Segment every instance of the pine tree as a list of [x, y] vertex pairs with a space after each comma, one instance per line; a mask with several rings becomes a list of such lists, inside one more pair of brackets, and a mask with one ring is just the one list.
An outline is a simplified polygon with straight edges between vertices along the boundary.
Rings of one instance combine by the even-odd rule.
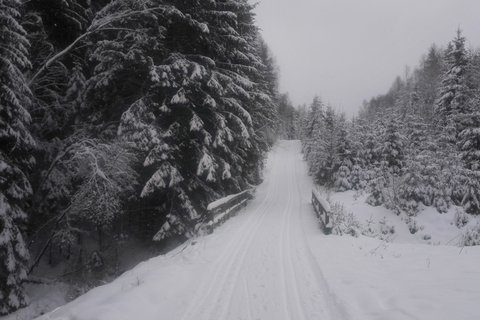
[[352, 184], [350, 181], [350, 176], [354, 165], [355, 159], [354, 151], [350, 139], [347, 129], [347, 123], [343, 116], [341, 117], [338, 125], [339, 126], [338, 133], [338, 143], [337, 147], [338, 159], [337, 164], [334, 170], [334, 188], [338, 191], [344, 191], [352, 189]]
[[459, 140], [458, 145], [461, 152], [462, 159], [465, 163], [464, 178], [464, 186], [466, 189], [461, 202], [465, 208], [466, 212], [474, 214], [480, 214], [480, 114], [478, 100], [474, 100], [474, 104], [477, 111], [467, 116], [463, 120], [466, 127], [459, 135]]
[[339, 146], [338, 121], [337, 116], [331, 106], [328, 106], [325, 113], [324, 124], [319, 133], [317, 140], [317, 146], [312, 167], [315, 180], [322, 185], [325, 185], [331, 187], [334, 183], [334, 178], [333, 176], [340, 162], [338, 146]]
[[31, 120], [28, 111], [30, 100], [30, 93], [23, 72], [30, 67], [28, 52], [29, 43], [26, 37], [26, 33], [19, 23], [21, 2], [17, 0], [5, 0], [1, 2], [0, 19], [0, 37], [2, 41], [0, 48], [0, 210], [0, 314], [5, 314], [26, 305], [27, 300], [22, 288], [22, 282], [26, 277], [26, 266], [29, 255], [22, 234], [23, 226], [27, 219], [25, 208], [28, 202], [32, 191], [26, 172], [34, 163], [31, 153], [35, 143], [29, 131], [28, 126]]
[[313, 100], [312, 104], [310, 105], [310, 109], [307, 113], [303, 130], [302, 151], [303, 154], [310, 166], [310, 172], [315, 171], [314, 164], [317, 160], [317, 156], [319, 151], [319, 144], [321, 131], [320, 131], [323, 125], [324, 117], [323, 105], [319, 97], [317, 95]]
[[279, 108], [278, 110], [279, 116], [279, 121], [278, 136], [283, 139], [290, 140], [294, 139], [296, 135], [295, 130], [295, 124], [294, 124], [296, 117], [296, 112], [289, 99], [288, 94], [283, 94], [279, 96], [279, 100], [278, 104]]
[[390, 168], [391, 172], [395, 174], [400, 174], [403, 167], [404, 155], [404, 139], [401, 135], [398, 128], [398, 123], [397, 125], [394, 120], [388, 123], [383, 136], [382, 145], [379, 146], [378, 151], [380, 155], [383, 162], [385, 162], [387, 167]]
[[[86, 0], [32, 0], [27, 3], [27, 9], [40, 15], [45, 24], [47, 32], [55, 47], [60, 48], [64, 47], [70, 43], [87, 29], [90, 24], [93, 15], [92, 8], [92, 1]], [[104, 1], [96, 0], [95, 6]]]
[[373, 177], [370, 181], [368, 187], [369, 193], [370, 193], [366, 201], [369, 204], [373, 206], [379, 206], [385, 203], [385, 197], [384, 192], [387, 187], [387, 182], [385, 178], [385, 170], [382, 166], [378, 166], [372, 171], [374, 172]]
[[427, 55], [422, 62], [417, 81], [420, 113], [424, 120], [431, 122], [434, 117], [434, 108], [437, 95], [441, 82], [441, 80], [443, 65], [442, 52], [434, 45], [432, 45], [429, 50]]
[[[68, 69], [62, 61], [56, 61], [43, 73], [35, 79], [29, 79], [29, 86], [33, 94], [32, 99], [31, 115], [34, 120], [32, 124], [32, 133], [42, 141], [63, 136], [63, 131], [68, 121], [69, 110], [62, 101], [62, 96], [66, 88], [68, 81]], [[31, 45], [31, 62], [33, 71], [38, 70], [50, 57], [56, 53], [55, 40], [48, 34], [45, 19], [40, 13], [32, 9], [25, 14], [23, 21], [23, 25], [27, 32], [27, 37]], [[26, 7], [35, 5], [30, 2]]]
[[438, 119], [438, 125], [443, 133], [445, 142], [455, 143], [457, 134], [462, 130], [462, 126], [458, 121], [459, 115], [468, 114], [468, 106], [467, 102], [469, 98], [470, 92], [467, 79], [467, 73], [469, 65], [469, 55], [465, 46], [465, 39], [459, 29], [455, 38], [450, 44], [447, 50], [446, 57], [446, 65], [447, 69], [442, 80], [442, 85], [440, 89], [440, 97], [436, 104], [436, 111]]
[[[253, 24], [252, 7], [245, 1], [228, 1], [224, 2], [196, 1], [188, 4], [183, 1], [175, 1], [176, 6], [181, 11], [166, 25], [164, 57], [158, 56], [149, 67], [150, 82], [147, 92], [123, 113], [119, 135], [147, 155], [144, 162], [146, 181], [141, 196], [159, 206], [157, 215], [164, 216], [165, 223], [154, 239], [161, 240], [173, 235], [189, 236], [194, 232], [195, 224], [206, 217], [201, 216], [200, 209], [223, 194], [237, 192], [258, 181], [259, 167], [264, 153], [268, 148], [268, 139], [264, 136], [274, 120], [276, 107], [273, 103], [273, 86], [269, 83], [268, 74], [256, 47], [258, 33]], [[160, 207], [160, 203], [169, 203], [169, 208]]]
[[[98, 39], [97, 44], [87, 55], [87, 60], [92, 61], [93, 74], [87, 78], [82, 122], [91, 126], [90, 131], [98, 135], [107, 135], [111, 137], [115, 135], [120, 117], [129, 106], [144, 95], [154, 80], [150, 74], [153, 67], [154, 61], [160, 61], [165, 58], [165, 42], [167, 21], [183, 20], [183, 14], [176, 9], [161, 4], [156, 11], [153, 2], [144, 1], [116, 0], [111, 2], [96, 14], [89, 29], [93, 30], [97, 28], [101, 29], [90, 36], [94, 39]], [[102, 31], [101, 25], [109, 24], [107, 30]], [[110, 28], [119, 31], [110, 32]]]

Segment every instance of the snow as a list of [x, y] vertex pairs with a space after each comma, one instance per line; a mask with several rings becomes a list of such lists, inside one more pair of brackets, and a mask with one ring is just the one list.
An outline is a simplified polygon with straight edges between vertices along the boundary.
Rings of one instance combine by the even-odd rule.
[[204, 147], [202, 159], [201, 158], [197, 167], [197, 175], [200, 176], [207, 172], [207, 175], [206, 180], [210, 182], [214, 182], [216, 180], [215, 175], [217, 165], [215, 164], [214, 159], [210, 156], [205, 148]]
[[479, 261], [480, 251], [478, 247], [461, 250], [457, 247], [383, 243], [371, 238], [327, 237], [310, 234], [310, 244], [316, 246], [315, 257], [318, 261], [329, 261], [322, 264], [322, 269], [331, 289], [340, 297], [349, 313], [351, 319], [403, 319], [445, 319], [479, 319], [478, 299], [480, 292], [480, 273], [476, 267]]
[[184, 89], [182, 88], [171, 98], [170, 103], [175, 104], [185, 104], [189, 102], [190, 101], [186, 98], [186, 94]]
[[195, 113], [194, 113], [190, 122], [190, 131], [200, 131], [202, 128], [203, 130], [204, 123], [199, 116]]
[[210, 203], [207, 207], [207, 210], [210, 211], [215, 209], [224, 204], [225, 204], [234, 198], [251, 191], [253, 190], [249, 189], [239, 193], [226, 196], [215, 201]]
[[433, 207], [427, 207], [422, 209], [413, 219], [419, 225], [420, 229], [417, 233], [411, 234], [409, 230], [404, 216], [399, 216], [382, 206], [374, 207], [366, 204], [367, 194], [358, 194], [354, 191], [347, 191], [345, 192], [329, 193], [323, 197], [329, 198], [331, 203], [341, 203], [347, 212], [351, 212], [360, 223], [365, 225], [370, 221], [377, 223], [385, 218], [387, 225], [395, 227], [395, 233], [390, 241], [400, 243], [418, 244], [449, 245], [454, 246], [459, 245], [464, 230], [470, 226], [476, 225], [480, 219], [478, 218], [471, 218], [468, 224], [462, 229], [457, 228], [454, 222], [456, 210], [461, 209], [453, 206], [445, 213], [441, 214]]
[[[222, 319], [303, 320], [382, 319], [468, 320], [480, 318], [478, 303], [480, 296], [480, 247], [459, 248], [454, 246], [421, 244], [419, 239], [409, 233], [405, 223], [384, 208], [367, 206], [362, 198], [354, 199], [352, 193], [331, 194], [331, 199], [343, 199], [347, 209], [355, 209], [356, 216], [379, 218], [386, 215], [399, 236], [391, 243], [368, 237], [327, 236], [322, 233], [310, 202], [313, 185], [301, 156], [299, 141], [280, 141], [270, 153], [265, 172], [265, 180], [257, 189], [255, 198], [237, 215], [208, 235], [189, 240], [184, 246], [140, 264], [110, 284], [94, 289], [70, 303], [40, 318], [44, 320], [89, 319], [115, 320], [138, 319], [201, 320]], [[435, 233], [433, 229], [428, 231], [436, 241], [444, 241], [451, 232], [442, 230]], [[426, 224], [434, 217], [431, 211], [418, 220]]]
[[35, 318], [60, 306], [66, 303], [66, 297], [68, 293], [68, 286], [64, 283], [51, 283], [49, 284], [26, 284], [26, 289], [29, 293], [29, 297], [31, 302], [27, 307], [19, 310], [9, 315], [2, 317], [0, 315], [0, 319], [5, 320], [29, 320]]
[[243, 205], [244, 205], [247, 200], [248, 199], [245, 199], [240, 202], [229, 208], [223, 212], [215, 216], [212, 220], [207, 223], [207, 226], [214, 226], [216, 225], [226, 217], [233, 211], [236, 210]]
[[319, 191], [315, 189], [312, 190], [312, 191], [317, 199], [324, 209], [325, 211], [330, 212], [331, 210], [330, 204], [326, 201]]

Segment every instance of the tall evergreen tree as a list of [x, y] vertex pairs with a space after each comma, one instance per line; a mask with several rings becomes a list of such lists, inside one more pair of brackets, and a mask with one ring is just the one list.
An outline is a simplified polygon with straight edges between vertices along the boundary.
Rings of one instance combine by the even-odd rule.
[[305, 123], [302, 129], [303, 133], [302, 147], [302, 151], [306, 160], [310, 163], [315, 157], [315, 150], [323, 123], [324, 119], [324, 115], [323, 104], [318, 96], [315, 96], [311, 105], [306, 115]]
[[475, 112], [471, 114], [464, 116], [463, 122], [466, 127], [459, 135], [458, 146], [461, 152], [462, 158], [465, 163], [464, 181], [465, 192], [461, 201], [467, 212], [474, 214], [480, 214], [480, 115], [479, 100], [475, 98], [472, 102]]
[[442, 52], [433, 44], [429, 49], [428, 53], [422, 62], [421, 67], [418, 73], [418, 79], [417, 83], [418, 89], [418, 94], [420, 101], [419, 107], [421, 116], [427, 121], [432, 121], [434, 114], [434, 108], [437, 97], [437, 92], [440, 86], [443, 67]]
[[468, 113], [468, 106], [467, 102], [470, 95], [470, 91], [468, 85], [468, 75], [469, 55], [465, 46], [465, 38], [459, 29], [456, 36], [449, 46], [446, 53], [446, 71], [443, 77], [440, 92], [440, 96], [436, 104], [436, 111], [439, 123], [438, 124], [444, 133], [446, 141], [452, 142], [456, 142], [456, 135], [462, 130], [462, 126], [458, 121], [459, 115]]
[[22, 288], [22, 282], [26, 277], [26, 266], [29, 256], [22, 233], [23, 227], [27, 219], [25, 208], [31, 195], [32, 190], [26, 172], [35, 162], [31, 153], [35, 144], [28, 128], [31, 119], [28, 110], [30, 102], [30, 92], [23, 74], [30, 66], [28, 55], [29, 42], [26, 37], [26, 32], [19, 23], [21, 16], [21, 2], [17, 0], [3, 0], [0, 4], [0, 38], [2, 42], [0, 46], [0, 314], [5, 314], [26, 305], [26, 297]]
[[385, 162], [386, 166], [391, 169], [391, 172], [395, 174], [400, 174], [404, 164], [403, 164], [405, 155], [404, 152], [404, 139], [401, 135], [399, 131], [399, 125], [393, 120], [388, 123], [385, 129], [383, 137], [382, 145], [379, 146], [378, 151], [380, 155], [383, 162]]

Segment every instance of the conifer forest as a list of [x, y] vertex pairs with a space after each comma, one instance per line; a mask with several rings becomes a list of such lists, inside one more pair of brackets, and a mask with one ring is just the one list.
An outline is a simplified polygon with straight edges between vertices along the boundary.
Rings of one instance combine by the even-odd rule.
[[[329, 192], [364, 194], [368, 206], [386, 208], [392, 216], [400, 216], [412, 235], [423, 230], [415, 217], [426, 208], [433, 208], [440, 217], [455, 208], [454, 223], [460, 228], [480, 215], [480, 50], [469, 46], [461, 28], [452, 31], [451, 42], [432, 45], [416, 65], [393, 80], [389, 91], [364, 101], [357, 114], [350, 118], [317, 95], [310, 104], [297, 106], [279, 88], [279, 67], [256, 22], [255, 3], [245, 0], [0, 0], [0, 317], [29, 306], [32, 285], [59, 282], [68, 286], [67, 302], [102, 284], [108, 283], [143, 260], [167, 253], [185, 243], [195, 243], [204, 225], [212, 219], [209, 209], [214, 201], [258, 187], [258, 198], [269, 171], [268, 156], [282, 140], [299, 140], [301, 155], [313, 184]], [[464, 232], [460, 246], [480, 246], [480, 222]], [[229, 313], [204, 313], [203, 308], [197, 319], [233, 319]], [[290, 319], [320, 319], [312, 317], [291, 311]], [[363, 232], [343, 231], [334, 227], [333, 234]], [[284, 148], [295, 148], [283, 141]]]

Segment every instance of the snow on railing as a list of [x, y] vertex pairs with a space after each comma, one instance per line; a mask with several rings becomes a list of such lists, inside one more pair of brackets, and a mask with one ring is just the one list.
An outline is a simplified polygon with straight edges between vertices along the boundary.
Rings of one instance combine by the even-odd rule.
[[227, 220], [231, 217], [243, 207], [244, 207], [249, 200], [253, 198], [253, 193], [255, 189], [251, 188], [236, 194], [230, 195], [223, 198], [217, 200], [211, 203], [207, 207], [207, 212], [208, 220], [197, 227], [197, 230], [201, 232], [211, 233], [215, 227], [221, 224]]
[[323, 226], [324, 232], [326, 234], [330, 234], [332, 230], [331, 215], [331, 209], [329, 204], [316, 190], [312, 190], [312, 204], [317, 215]]

